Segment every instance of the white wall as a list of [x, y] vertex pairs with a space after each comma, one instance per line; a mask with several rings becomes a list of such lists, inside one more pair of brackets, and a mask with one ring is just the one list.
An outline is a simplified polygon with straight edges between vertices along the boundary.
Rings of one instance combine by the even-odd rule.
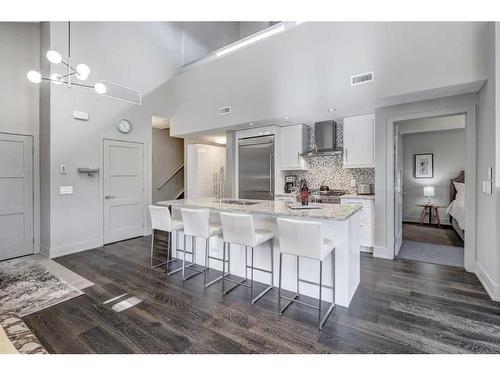
[[485, 40], [489, 44], [486, 54], [488, 73], [488, 81], [480, 91], [478, 106], [478, 126], [477, 141], [478, 145], [477, 164], [477, 187], [478, 191], [477, 202], [478, 219], [476, 227], [477, 233], [477, 241], [476, 262], [478, 266], [478, 276], [491, 294], [500, 300], [500, 262], [498, 226], [500, 210], [497, 209], [498, 193], [490, 195], [482, 193], [482, 181], [487, 179], [487, 169], [490, 165], [495, 170], [495, 155], [500, 149], [495, 147], [495, 133], [498, 126], [498, 114], [496, 102], [500, 99], [496, 86], [497, 73], [500, 62], [496, 57], [498, 50], [498, 26], [491, 22], [488, 26], [489, 32]]
[[[432, 199], [432, 203], [447, 207], [450, 202], [450, 179], [456, 177], [465, 167], [465, 129], [455, 129], [453, 130], [437, 131], [408, 134], [403, 135], [403, 190], [405, 194], [403, 198], [403, 221], [419, 221], [422, 208], [415, 205], [427, 203], [427, 198], [423, 196], [423, 186], [434, 186], [436, 195]], [[429, 179], [414, 179], [414, 154], [433, 153], [434, 167], [434, 177]], [[449, 224], [446, 208], [439, 208], [441, 223]]]
[[[102, 166], [102, 139], [107, 138], [145, 142], [146, 158], [151, 159], [150, 139], [151, 135], [151, 115], [156, 115], [168, 118], [168, 112], [165, 108], [166, 96], [161, 86], [179, 70], [182, 63], [181, 38], [178, 29], [169, 23], [159, 22], [78, 22], [72, 24], [72, 62], [85, 62], [92, 70], [89, 78], [91, 82], [103, 79], [141, 90], [143, 94], [143, 106], [138, 106], [98, 95], [92, 90], [75, 87], [52, 86], [50, 93], [50, 213], [51, 217], [50, 236], [50, 256], [57, 256], [102, 245], [102, 174], [92, 177], [77, 173], [77, 168], [83, 166]], [[66, 55], [67, 37], [67, 24], [58, 22], [50, 24], [50, 47]], [[134, 127], [130, 135], [121, 135], [114, 126], [122, 118], [128, 118]], [[71, 113], [75, 110], [81, 110], [89, 113], [90, 119], [86, 122], [74, 120]], [[58, 195], [59, 185], [74, 185], [74, 195]], [[151, 202], [151, 171], [147, 170], [147, 182], [148, 202]], [[68, 173], [62, 176], [58, 170], [61, 164], [67, 164]], [[60, 68], [52, 66], [52, 72]]]
[[40, 249], [40, 188], [39, 129], [39, 92], [38, 87], [27, 80], [26, 73], [30, 70], [38, 70], [40, 65], [39, 59], [40, 33], [40, 25], [36, 23], [8, 22], [0, 22], [0, 110], [0, 132], [33, 136], [34, 153], [33, 168], [34, 176], [33, 180], [34, 200], [34, 249], [36, 254]]
[[399, 122], [399, 132], [403, 134], [417, 133], [429, 131], [437, 131], [456, 129], [464, 129], [466, 120], [464, 115], [458, 115], [430, 118], [416, 119]]
[[39, 70], [40, 25], [36, 23], [8, 22], [0, 22], [0, 59], [1, 63], [0, 76], [0, 132], [11, 132], [19, 134], [33, 135], [38, 132], [39, 113], [38, 88], [26, 79], [26, 73], [30, 70]]
[[239, 22], [183, 22], [174, 24], [182, 30], [183, 46], [183, 63], [186, 64], [220, 48], [236, 41], [240, 38]]
[[[487, 78], [484, 57], [486, 23], [463, 23], [448, 22], [442, 23], [364, 23], [342, 22], [308, 22], [211, 62], [195, 66], [176, 77], [169, 85], [172, 98], [169, 103], [172, 109], [171, 130], [173, 135], [187, 134], [202, 130], [228, 127], [233, 125], [268, 119], [281, 119], [288, 115], [295, 121], [313, 121], [331, 118], [331, 113], [326, 108], [336, 108], [335, 117], [373, 112], [379, 101], [405, 94], [477, 81]], [[350, 75], [375, 70], [375, 83], [354, 87], [350, 87]], [[225, 105], [232, 105], [232, 114], [218, 117], [218, 108]]]
[[[50, 256], [50, 238], [51, 218], [50, 213], [51, 189], [50, 140], [50, 113], [51, 109], [50, 102], [50, 95], [51, 85], [45, 81], [40, 84], [40, 114], [39, 118], [40, 128], [40, 201], [40, 231], [41, 235], [40, 242], [41, 252], [47, 256]], [[50, 23], [46, 22], [42, 22], [40, 26], [40, 51], [46, 51], [50, 49]], [[40, 71], [45, 76], [50, 76], [50, 64], [43, 53], [40, 56]]]
[[270, 22], [266, 21], [248, 21], [244, 22], [238, 22], [238, 26], [239, 38], [244, 38], [263, 30], [269, 27], [270, 26]]
[[[494, 168], [495, 172], [493, 184], [496, 198], [496, 224], [500, 223], [500, 179], [497, 177], [500, 176], [500, 119], [496, 116], [495, 121], [496, 134], [495, 149], [496, 156]], [[495, 44], [494, 48], [495, 54], [495, 82], [496, 100], [494, 101], [495, 105], [495, 113], [500, 115], [500, 95], [499, 91], [500, 85], [500, 23], [496, 22], [495, 25]], [[499, 301], [500, 299], [500, 256], [498, 257], [497, 266], [496, 279], [491, 281], [496, 283], [494, 290], [495, 295]], [[500, 254], [500, 235], [497, 234], [496, 239], [496, 253]]]

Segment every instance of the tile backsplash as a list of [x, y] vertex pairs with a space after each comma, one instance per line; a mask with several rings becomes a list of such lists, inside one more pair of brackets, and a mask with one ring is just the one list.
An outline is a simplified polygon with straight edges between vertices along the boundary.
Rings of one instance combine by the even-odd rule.
[[[327, 185], [332, 189], [342, 189], [354, 194], [356, 187], [351, 187], [350, 182], [354, 178], [357, 184], [362, 183], [367, 183], [372, 185], [372, 189], [374, 192], [375, 174], [375, 168], [361, 168], [347, 169], [343, 167], [343, 155], [339, 152], [338, 154], [315, 157], [310, 157], [310, 168], [306, 171], [293, 171], [289, 174], [297, 175], [299, 180], [306, 179], [310, 189], [318, 189], [323, 181]], [[337, 147], [342, 149], [343, 137], [343, 120], [337, 121]], [[310, 145], [312, 149], [314, 145], [314, 126], [311, 130]]]

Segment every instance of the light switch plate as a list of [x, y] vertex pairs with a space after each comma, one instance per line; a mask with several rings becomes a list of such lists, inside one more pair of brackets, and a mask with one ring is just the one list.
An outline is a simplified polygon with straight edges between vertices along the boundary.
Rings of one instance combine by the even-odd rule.
[[67, 174], [67, 165], [64, 164], [60, 166], [60, 173], [63, 174]]
[[492, 185], [494, 183], [490, 180], [488, 181], [483, 181], [483, 193], [491, 195], [492, 193]]
[[69, 195], [73, 194], [73, 186], [60, 186], [59, 189], [59, 194], [62, 195]]
[[89, 120], [89, 116], [87, 112], [79, 111], [75, 110], [73, 113], [73, 118], [80, 120], [87, 121]]
[[487, 181], [487, 187], [486, 191], [487, 189], [486, 193], [491, 195], [492, 193], [492, 181]]

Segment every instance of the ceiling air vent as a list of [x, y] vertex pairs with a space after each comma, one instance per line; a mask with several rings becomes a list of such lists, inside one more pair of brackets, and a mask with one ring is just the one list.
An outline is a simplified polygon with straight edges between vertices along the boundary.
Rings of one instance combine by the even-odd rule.
[[222, 116], [227, 115], [231, 113], [231, 106], [223, 106], [225, 107], [220, 107], [219, 110], [219, 116]]
[[366, 73], [359, 74], [357, 75], [351, 76], [351, 86], [354, 86], [367, 83], [374, 81], [374, 72], [368, 72]]

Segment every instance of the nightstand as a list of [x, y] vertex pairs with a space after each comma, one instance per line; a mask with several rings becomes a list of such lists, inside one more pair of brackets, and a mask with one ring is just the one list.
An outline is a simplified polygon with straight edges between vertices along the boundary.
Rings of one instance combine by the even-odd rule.
[[438, 209], [441, 208], [445, 208], [445, 206], [436, 205], [432, 204], [420, 204], [416, 206], [418, 207], [422, 207], [422, 212], [420, 218], [420, 224], [422, 225], [424, 220], [427, 213], [429, 214], [429, 224], [432, 224], [432, 218], [433, 210], [436, 217], [437, 223], [439, 227], [440, 225], [440, 219]]

